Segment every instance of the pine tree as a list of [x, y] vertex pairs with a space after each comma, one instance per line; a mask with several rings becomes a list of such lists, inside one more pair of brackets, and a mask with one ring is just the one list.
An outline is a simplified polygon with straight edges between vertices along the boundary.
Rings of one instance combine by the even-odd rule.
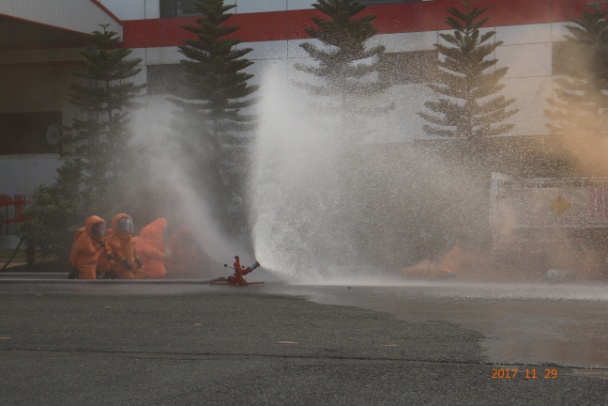
[[128, 116], [131, 108], [137, 106], [133, 99], [145, 85], [137, 85], [128, 81], [142, 70], [136, 67], [142, 59], [126, 59], [132, 51], [121, 47], [121, 43], [117, 33], [109, 31], [105, 24], [102, 31], [94, 31], [91, 40], [91, 46], [81, 53], [84, 58], [81, 71], [75, 72], [75, 76], [85, 80], [70, 84], [70, 101], [79, 108], [85, 118], [75, 118], [71, 127], [74, 152], [58, 170], [54, 185], [38, 187], [30, 197], [32, 204], [25, 209], [25, 216], [31, 219], [21, 227], [19, 234], [25, 240], [33, 244], [43, 257], [56, 256], [60, 259], [67, 259], [75, 231], [88, 215], [110, 216], [130, 206], [124, 193], [124, 183], [129, 181], [134, 158], [128, 145], [133, 135], [128, 126]]
[[606, 18], [608, 11], [605, 4], [595, 3], [588, 6], [588, 10], [583, 10], [578, 18], [571, 20], [575, 25], [566, 25], [570, 35], [566, 36], [565, 50], [556, 64], [562, 75], [555, 80], [555, 98], [548, 100], [550, 107], [545, 112], [550, 121], [547, 126], [554, 134], [578, 137], [589, 136], [608, 136], [608, 22]]
[[[497, 32], [490, 30], [482, 32], [481, 28], [491, 19], [483, 16], [489, 7], [479, 8], [474, 0], [461, 1], [462, 8], [450, 7], [445, 23], [455, 30], [451, 33], [439, 33], [444, 42], [434, 44], [439, 54], [438, 68], [432, 82], [427, 86], [440, 96], [437, 100], [425, 102], [426, 111], [417, 113], [427, 122], [423, 127], [424, 132], [429, 135], [456, 141], [446, 156], [453, 159], [458, 166], [464, 164], [469, 170], [464, 185], [470, 192], [466, 206], [445, 204], [444, 212], [456, 213], [466, 227], [446, 232], [464, 246], [483, 246], [489, 239], [489, 230], [487, 226], [487, 195], [490, 182], [488, 178], [490, 165], [493, 160], [489, 139], [509, 132], [515, 126], [505, 121], [516, 113], [518, 109], [509, 109], [514, 100], [497, 94], [505, 87], [500, 82], [507, 72], [508, 67], [496, 68], [497, 60], [491, 56], [503, 42], [492, 40]], [[439, 235], [431, 238], [437, 241], [442, 239]]]
[[127, 59], [132, 52], [130, 49], [122, 48], [120, 38], [116, 32], [108, 31], [108, 25], [103, 25], [103, 31], [93, 31], [90, 48], [81, 53], [84, 58], [82, 71], [74, 72], [75, 76], [85, 80], [70, 84], [70, 101], [86, 114], [86, 118], [75, 118], [71, 127], [75, 151], [71, 158], [78, 164], [82, 177], [81, 190], [85, 197], [84, 204], [92, 212], [102, 213], [114, 211], [114, 206], [121, 206], [119, 187], [120, 183], [125, 180], [132, 168], [133, 158], [129, 144], [133, 136], [128, 124], [129, 113], [137, 105], [135, 98], [145, 85], [136, 85], [131, 80], [142, 70], [136, 66], [143, 61], [139, 58]]
[[450, 15], [445, 22], [454, 29], [453, 34], [440, 33], [440, 37], [450, 45], [434, 44], [442, 58], [439, 62], [439, 67], [435, 81], [427, 86], [444, 97], [436, 101], [426, 101], [425, 106], [430, 112], [420, 112], [419, 115], [428, 122], [423, 128], [427, 134], [446, 138], [467, 140], [474, 153], [480, 153], [488, 137], [504, 134], [513, 129], [513, 124], [503, 122], [516, 113], [516, 109], [508, 109], [515, 100], [496, 95], [505, 85], [498, 83], [507, 71], [507, 67], [493, 69], [498, 60], [488, 58], [503, 41], [491, 41], [497, 32], [491, 30], [481, 34], [480, 29], [490, 18], [480, 18], [489, 7], [481, 8], [474, 6], [475, 0], [468, 0], [461, 2], [465, 10], [460, 10], [454, 7], [447, 9]]
[[[309, 57], [309, 63], [295, 63], [294, 69], [303, 73], [300, 79], [294, 81], [295, 85], [305, 90], [314, 100], [308, 108], [318, 122], [321, 134], [330, 134], [318, 144], [313, 141], [318, 155], [323, 157], [324, 167], [314, 167], [306, 186], [307, 197], [292, 204], [298, 206], [298, 219], [304, 220], [298, 226], [307, 230], [311, 240], [308, 246], [313, 257], [326, 260], [328, 251], [347, 262], [360, 260], [353, 252], [356, 241], [372, 239], [374, 234], [357, 232], [365, 227], [356, 220], [369, 217], [366, 211], [373, 196], [369, 195], [353, 199], [353, 192], [367, 189], [363, 174], [370, 169], [370, 165], [362, 165], [367, 148], [363, 141], [374, 129], [372, 120], [391, 110], [393, 105], [382, 100], [383, 93], [392, 85], [381, 73], [382, 56], [386, 52], [383, 45], [368, 46], [368, 42], [378, 33], [373, 23], [376, 17], [365, 12], [367, 6], [356, 0], [319, 0], [312, 6], [323, 15], [311, 17], [312, 25], [304, 30], [314, 40], [300, 45]], [[316, 231], [331, 228], [331, 236]], [[290, 219], [291, 223], [300, 221]]]
[[357, 0], [320, 0], [312, 5], [328, 18], [314, 17], [310, 18], [317, 27], [310, 27], [304, 30], [309, 36], [320, 41], [322, 46], [307, 42], [300, 45], [316, 64], [314, 65], [294, 64], [295, 69], [315, 76], [318, 80], [313, 83], [295, 82], [314, 96], [324, 97], [324, 102], [317, 103], [319, 110], [331, 115], [336, 115], [341, 118], [343, 127], [351, 124], [350, 133], [354, 133], [356, 128], [360, 126], [362, 118], [379, 115], [392, 109], [393, 105], [381, 106], [370, 102], [370, 96], [379, 95], [390, 86], [390, 82], [378, 79], [379, 64], [386, 47], [382, 45], [366, 48], [365, 42], [377, 34], [377, 30], [372, 23], [376, 16], [370, 15], [355, 17], [368, 7]]
[[56, 182], [49, 186], [41, 185], [36, 188], [29, 197], [32, 203], [25, 208], [24, 215], [28, 220], [21, 225], [18, 233], [22, 239], [35, 247], [36, 252], [43, 258], [55, 258], [67, 261], [73, 239], [74, 231], [83, 224], [79, 223], [91, 213], [85, 210], [83, 202], [83, 196], [77, 186], [82, 183], [82, 176], [75, 160], [69, 160], [57, 170]]
[[182, 108], [181, 117], [187, 124], [183, 126], [179, 141], [184, 151], [196, 162], [195, 169], [199, 178], [206, 178], [210, 184], [211, 196], [215, 198], [215, 205], [220, 211], [217, 215], [223, 219], [228, 231], [238, 233], [244, 228], [244, 208], [242, 204], [245, 192], [242, 181], [246, 171], [246, 162], [242, 155], [249, 139], [246, 134], [253, 128], [254, 118], [241, 112], [255, 103], [255, 99], [250, 97], [259, 87], [247, 83], [254, 76], [243, 71], [254, 63], [243, 57], [253, 50], [249, 48], [238, 48], [240, 40], [228, 36], [240, 28], [225, 24], [234, 15], [227, 12], [236, 5], [224, 5], [223, 0], [200, 0], [193, 5], [203, 16], [196, 20], [197, 25], [182, 27], [197, 36], [197, 40], [186, 40], [184, 45], [179, 47], [181, 53], [188, 58], [180, 61], [184, 73], [185, 86], [170, 99]]

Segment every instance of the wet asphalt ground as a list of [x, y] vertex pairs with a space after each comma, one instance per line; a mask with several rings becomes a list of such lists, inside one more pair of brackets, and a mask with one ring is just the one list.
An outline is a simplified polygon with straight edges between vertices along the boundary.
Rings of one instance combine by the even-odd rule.
[[604, 405], [608, 404], [608, 299], [606, 286], [527, 286], [494, 287], [481, 285], [421, 284], [382, 286], [292, 286], [273, 283], [242, 288], [218, 287], [186, 282], [154, 284], [12, 282], [0, 279], [0, 405]]

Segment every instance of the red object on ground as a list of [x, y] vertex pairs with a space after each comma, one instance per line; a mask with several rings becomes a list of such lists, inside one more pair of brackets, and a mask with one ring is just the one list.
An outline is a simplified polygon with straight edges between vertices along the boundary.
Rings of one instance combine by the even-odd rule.
[[[240, 264], [240, 260], [238, 256], [235, 256], [234, 269], [235, 273], [225, 279], [227, 280], [215, 281], [210, 283], [211, 286], [245, 286], [257, 284], [264, 284], [264, 282], [247, 282], [243, 276], [248, 274], [261, 265], [256, 261], [253, 265], [243, 268]], [[226, 264], [223, 266], [228, 267]]]

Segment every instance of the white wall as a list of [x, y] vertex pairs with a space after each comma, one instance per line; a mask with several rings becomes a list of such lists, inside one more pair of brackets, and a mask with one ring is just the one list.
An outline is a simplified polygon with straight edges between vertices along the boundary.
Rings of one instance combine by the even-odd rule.
[[111, 31], [114, 31], [122, 35], [122, 27], [110, 16], [106, 12], [90, 1], [74, 0], [54, 0], [50, 1], [30, 0], [2, 0], [0, 3], [0, 13], [28, 21], [32, 21], [69, 30], [88, 34], [95, 30], [99, 29], [100, 24], [108, 24]]
[[[125, 21], [132, 20], [155, 19], [159, 18], [160, 14], [160, 4], [159, 0], [101, 0], [99, 1], [121, 20]], [[249, 13], [292, 10], [311, 9], [316, 0], [225, 0], [225, 5], [235, 4], [237, 7], [231, 11], [234, 13]]]
[[118, 18], [122, 21], [150, 19], [158, 19], [160, 16], [160, 5], [159, 0], [100, 0], [100, 2]]
[[[556, 28], [551, 24], [541, 24], [512, 27], [489, 27], [497, 31], [495, 38], [505, 43], [496, 50], [494, 57], [498, 59], [497, 67], [507, 66], [509, 70], [503, 81], [505, 88], [501, 93], [506, 97], [516, 99], [511, 108], [519, 109], [519, 113], [509, 120], [516, 125], [510, 134], [515, 135], [546, 134], [544, 110], [548, 107], [547, 100], [552, 94], [552, 41], [556, 31], [564, 33], [559, 23]], [[422, 129], [424, 122], [416, 113], [424, 110], [424, 102], [438, 97], [423, 84], [395, 86], [387, 92], [387, 99], [396, 103], [396, 109], [385, 117], [379, 139], [386, 141], [396, 141], [424, 136]], [[266, 66], [276, 61], [290, 68], [297, 62], [305, 62], [308, 56], [299, 45], [310, 40], [283, 40], [248, 43], [240, 45], [254, 50], [245, 57], [255, 62], [250, 69], [256, 76], [252, 82], [258, 84]], [[384, 44], [389, 52], [424, 50], [434, 49], [433, 44], [441, 40], [437, 31], [378, 35], [370, 41], [369, 45]], [[183, 56], [178, 52], [176, 47], [147, 49], [144, 55], [147, 64], [177, 63]], [[298, 72], [290, 72], [293, 77], [302, 74]]]
[[[159, 0], [99, 0], [106, 7], [122, 21], [150, 19], [157, 19], [160, 15], [160, 4]], [[234, 4], [237, 7], [231, 11], [234, 13], [251, 13], [292, 10], [311, 9], [316, 0], [225, 0], [226, 5]]]
[[33, 156], [29, 155], [17, 156], [0, 156], [0, 194], [5, 194], [11, 196], [18, 194], [23, 194], [27, 195], [41, 184], [49, 185], [53, 183], [56, 175], [56, 169], [60, 167], [63, 163], [58, 155], [50, 154], [45, 155], [37, 155]]

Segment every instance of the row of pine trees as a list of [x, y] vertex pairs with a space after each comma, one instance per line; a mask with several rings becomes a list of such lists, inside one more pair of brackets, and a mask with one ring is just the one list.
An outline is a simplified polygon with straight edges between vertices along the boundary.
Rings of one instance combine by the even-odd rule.
[[[151, 151], [145, 147], [132, 148], [133, 131], [129, 119], [145, 86], [132, 81], [141, 71], [139, 58], [130, 58], [131, 50], [122, 47], [119, 36], [105, 27], [91, 36], [92, 46], [82, 53], [83, 63], [69, 92], [70, 100], [82, 113], [64, 133], [74, 150], [59, 170], [54, 185], [36, 188], [26, 213], [30, 220], [20, 231], [21, 237], [45, 256], [67, 257], [73, 233], [85, 217], [94, 213], [110, 216], [119, 212], [129, 212], [142, 225], [156, 217], [165, 216], [162, 210], [171, 205], [171, 198], [162, 193], [162, 185], [142, 184], [138, 177], [151, 163]], [[177, 78], [173, 93], [168, 99], [178, 108], [172, 123], [173, 139], [167, 146], [181, 161], [185, 174], [194, 180], [203, 173], [208, 181], [205, 198], [213, 201], [214, 214], [229, 235], [238, 235], [247, 230], [245, 175], [248, 165], [248, 148], [253, 141], [256, 117], [245, 114], [256, 101], [257, 86], [249, 84], [253, 76], [244, 71], [254, 63], [245, 57], [252, 49], [241, 47], [232, 34], [239, 30], [229, 22], [234, 5], [227, 5], [221, 0], [199, 0], [194, 6], [201, 16], [194, 25], [182, 27], [197, 37], [180, 45], [182, 74]], [[464, 0], [459, 7], [451, 7], [446, 22], [454, 32], [440, 34], [443, 41], [434, 45], [439, 55], [438, 67], [433, 69], [429, 86], [439, 97], [424, 104], [425, 110], [418, 113], [426, 122], [422, 130], [429, 136], [464, 141], [469, 157], [483, 167], [488, 158], [487, 141], [493, 137], [508, 133], [514, 126], [509, 120], [518, 112], [513, 106], [514, 100], [501, 95], [506, 68], [496, 68], [497, 60], [491, 56], [503, 42], [494, 40], [496, 31], [482, 29], [490, 19], [487, 7], [480, 8], [474, 0]], [[381, 45], [367, 47], [366, 42], [377, 34], [373, 15], [362, 13], [366, 7], [357, 0], [319, 0], [314, 6], [322, 16], [312, 18], [313, 25], [305, 31], [315, 41], [301, 44], [313, 63], [296, 63], [294, 68], [312, 79], [295, 83], [319, 99], [323, 112], [338, 117], [347, 129], [343, 135], [353, 143], [360, 142], [366, 118], [380, 116], [395, 108], [393, 103], [370, 105], [368, 96], [382, 94], [392, 85], [377, 74], [386, 49]], [[597, 3], [590, 6], [567, 27], [571, 34], [566, 39], [586, 63], [583, 69], [565, 69], [566, 75], [557, 80], [556, 98], [552, 99], [547, 114], [552, 132], [558, 134], [580, 131], [605, 136], [606, 102], [608, 95], [606, 8]]]

